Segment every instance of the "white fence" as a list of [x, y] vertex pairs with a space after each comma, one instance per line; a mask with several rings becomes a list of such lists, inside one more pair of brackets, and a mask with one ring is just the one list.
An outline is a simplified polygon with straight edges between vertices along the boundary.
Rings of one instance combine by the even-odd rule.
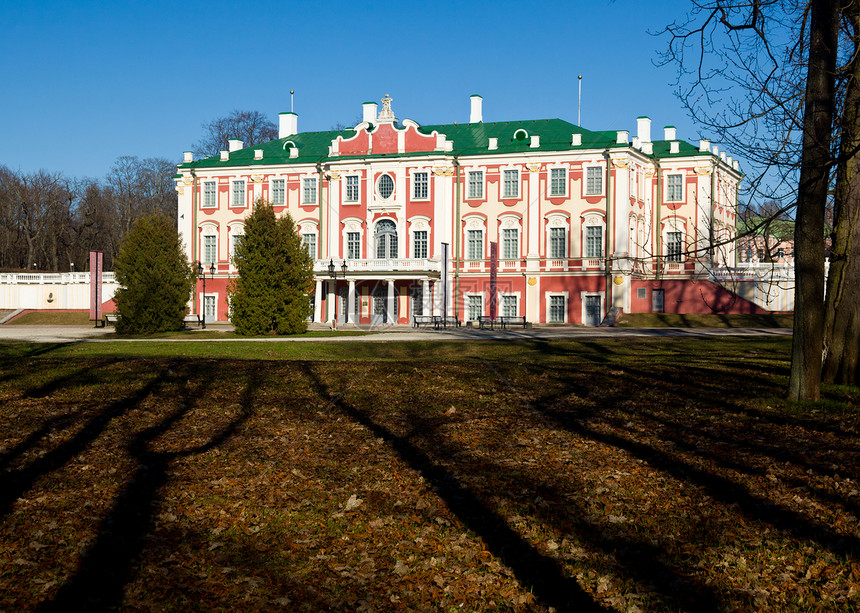
[[710, 274], [711, 280], [735, 293], [739, 296], [765, 309], [773, 311], [794, 311], [795, 274], [793, 264], [771, 263], [746, 263], [734, 268], [713, 269]]
[[[50, 309], [63, 310], [68, 309], [85, 310], [90, 308], [90, 273], [79, 273], [0, 273], [0, 309]], [[113, 272], [105, 272], [103, 276], [102, 291], [102, 300], [107, 301], [113, 297], [117, 288]]]

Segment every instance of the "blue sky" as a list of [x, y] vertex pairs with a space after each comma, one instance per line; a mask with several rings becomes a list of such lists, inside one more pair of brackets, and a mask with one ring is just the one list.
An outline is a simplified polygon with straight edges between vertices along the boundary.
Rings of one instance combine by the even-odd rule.
[[396, 117], [428, 124], [469, 121], [469, 95], [482, 94], [485, 121], [549, 118], [577, 121], [577, 74], [582, 74], [582, 125], [591, 130], [629, 129], [635, 135], [637, 115], [652, 117], [652, 137], [661, 138], [663, 125], [676, 125], [680, 138], [694, 142], [701, 136], [673, 94], [674, 69], [655, 67], [656, 52], [665, 48], [665, 39], [649, 35], [683, 14], [689, 3], [678, 1], [647, 3], [626, 0], [579, 2], [367, 2], [161, 2], [33, 1], [3, 2], [0, 11], [5, 34], [0, 38], [0, 164], [25, 172], [43, 169], [77, 177], [104, 177], [118, 156], [163, 157], [177, 161], [202, 135], [201, 123], [236, 110], [259, 110], [277, 122], [277, 113], [288, 110], [293, 88], [300, 131], [325, 130], [339, 122], [352, 124], [361, 113], [361, 103], [391, 94]]

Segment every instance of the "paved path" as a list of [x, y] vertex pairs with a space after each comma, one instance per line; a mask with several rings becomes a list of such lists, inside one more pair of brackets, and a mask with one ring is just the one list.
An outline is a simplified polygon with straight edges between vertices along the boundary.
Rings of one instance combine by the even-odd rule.
[[[468, 341], [525, 339], [529, 340], [550, 339], [603, 339], [649, 337], [764, 336], [790, 336], [793, 330], [785, 328], [602, 328], [580, 327], [541, 327], [525, 330], [490, 331], [466, 328], [442, 330], [415, 329], [407, 326], [395, 326], [369, 334], [352, 336], [274, 337], [248, 339], [242, 338], [214, 338], [198, 335], [196, 330], [190, 332], [187, 339], [119, 339], [112, 337], [113, 328], [96, 328], [85, 326], [28, 326], [2, 325], [0, 329], [0, 341], [13, 340], [36, 342], [253, 342], [369, 342], [455, 340]], [[232, 326], [210, 326], [209, 330], [232, 331]]]

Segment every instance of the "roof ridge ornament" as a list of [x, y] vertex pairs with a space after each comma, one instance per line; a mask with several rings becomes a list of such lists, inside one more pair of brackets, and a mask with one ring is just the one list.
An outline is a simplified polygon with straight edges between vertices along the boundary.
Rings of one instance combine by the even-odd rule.
[[391, 103], [393, 100], [387, 92], [382, 100], [382, 108], [379, 112], [377, 118], [377, 123], [395, 123], [397, 120], [391, 108]]

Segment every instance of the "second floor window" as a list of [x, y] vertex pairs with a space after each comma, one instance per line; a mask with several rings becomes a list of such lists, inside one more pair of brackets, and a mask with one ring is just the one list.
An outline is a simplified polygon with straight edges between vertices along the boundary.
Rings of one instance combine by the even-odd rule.
[[203, 261], [206, 263], [212, 263], [216, 262], [216, 235], [204, 235]]
[[667, 232], [667, 261], [672, 262], [682, 262], [682, 257], [683, 246], [682, 241], [682, 232]]
[[564, 196], [566, 193], [566, 170], [563, 168], [552, 168], [550, 176], [550, 196]]
[[346, 187], [345, 202], [357, 202], [359, 199], [359, 177], [355, 175], [346, 176]]
[[275, 205], [285, 205], [285, 181], [282, 179], [277, 179], [272, 181], [272, 203]]
[[377, 252], [375, 256], [379, 259], [393, 259], [397, 258], [398, 247], [397, 238], [397, 231], [395, 223], [390, 220], [385, 219], [377, 223], [375, 235]]
[[586, 188], [585, 195], [601, 195], [603, 190], [602, 179], [602, 168], [595, 166], [586, 168]]
[[203, 207], [214, 207], [217, 203], [216, 199], [217, 185], [215, 181], [206, 181], [203, 185]]
[[602, 234], [602, 226], [586, 226], [586, 251], [585, 256], [589, 258], [597, 258], [602, 257], [603, 253]]
[[519, 170], [503, 170], [503, 198], [519, 198]]
[[468, 230], [467, 235], [467, 246], [468, 248], [467, 259], [472, 260], [479, 260], [483, 258], [483, 234], [482, 230]]
[[317, 182], [316, 178], [304, 178], [303, 181], [302, 200], [302, 204], [315, 204], [317, 201]]
[[502, 259], [515, 259], [519, 257], [518, 231], [515, 229], [502, 229]]
[[231, 206], [236, 207], [243, 207], [246, 205], [245, 190], [245, 180], [235, 181], [232, 183]]
[[416, 259], [427, 259], [428, 255], [428, 233], [425, 229], [421, 231], [415, 231], [413, 235], [413, 257]]
[[360, 232], [347, 232], [347, 259], [360, 259], [361, 257]]
[[316, 238], [316, 233], [306, 233], [302, 235], [302, 239], [305, 246], [312, 259], [317, 257]]
[[428, 182], [428, 173], [424, 172], [416, 172], [413, 176], [413, 199], [427, 199], [429, 195]]
[[564, 258], [566, 255], [566, 228], [550, 228], [550, 253], [549, 257], [554, 258]]
[[468, 173], [467, 186], [468, 199], [479, 199], [483, 198], [483, 171], [472, 171]]
[[667, 176], [666, 199], [667, 202], [679, 202], [683, 200], [683, 176], [680, 174], [672, 174]]

